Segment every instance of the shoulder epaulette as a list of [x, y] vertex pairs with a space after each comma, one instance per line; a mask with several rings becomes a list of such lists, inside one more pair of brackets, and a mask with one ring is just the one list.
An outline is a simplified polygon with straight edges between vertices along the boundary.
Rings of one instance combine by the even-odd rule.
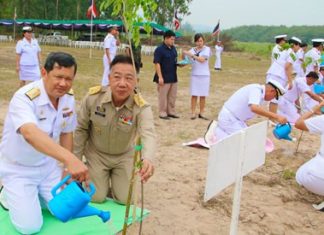
[[39, 96], [40, 94], [40, 89], [35, 87], [36, 88], [33, 88], [26, 92], [25, 95], [31, 100], [32, 100]]
[[73, 96], [74, 94], [74, 90], [72, 88], [66, 93], [69, 95]]
[[89, 92], [88, 90], [89, 95], [93, 95], [99, 93], [101, 91], [102, 87], [103, 86], [96, 86], [89, 88]]
[[134, 100], [136, 104], [140, 107], [142, 107], [147, 104], [147, 103], [142, 96], [141, 93], [137, 92], [134, 94]]

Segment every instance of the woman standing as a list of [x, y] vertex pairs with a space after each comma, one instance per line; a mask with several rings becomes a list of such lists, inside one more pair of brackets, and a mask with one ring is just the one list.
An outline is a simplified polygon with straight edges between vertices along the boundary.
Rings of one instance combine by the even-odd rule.
[[209, 120], [203, 115], [204, 113], [206, 96], [210, 95], [209, 94], [210, 78], [210, 73], [208, 60], [211, 55], [211, 51], [210, 48], [204, 45], [205, 40], [202, 34], [199, 33], [194, 36], [194, 40], [196, 47], [195, 47], [188, 51], [184, 51], [184, 54], [188, 56], [192, 59], [191, 85], [191, 110], [192, 114], [191, 119], [193, 120], [197, 118], [196, 109], [198, 97], [201, 99], [199, 101], [200, 111], [197, 117], [205, 120]]
[[40, 54], [41, 50], [37, 41], [37, 40], [32, 38], [32, 28], [29, 26], [23, 26], [23, 39], [19, 40], [16, 46], [16, 70], [19, 75], [20, 83], [20, 87], [25, 85], [27, 81], [33, 81], [41, 79], [40, 70], [40, 63], [41, 59]]

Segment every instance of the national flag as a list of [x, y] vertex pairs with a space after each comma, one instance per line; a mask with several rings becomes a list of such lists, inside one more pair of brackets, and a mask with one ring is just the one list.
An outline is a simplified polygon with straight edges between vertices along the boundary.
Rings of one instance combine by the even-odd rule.
[[213, 30], [212, 35], [212, 36], [216, 36], [220, 31], [220, 21], [219, 19], [218, 23]]
[[99, 15], [95, 5], [95, 0], [90, 0], [89, 3], [89, 7], [87, 11], [87, 14], [86, 14], [88, 18], [91, 18], [91, 15], [94, 19], [95, 18]]
[[177, 11], [175, 11], [174, 18], [174, 22], [175, 30], [178, 30], [180, 27], [180, 21], [177, 15]]

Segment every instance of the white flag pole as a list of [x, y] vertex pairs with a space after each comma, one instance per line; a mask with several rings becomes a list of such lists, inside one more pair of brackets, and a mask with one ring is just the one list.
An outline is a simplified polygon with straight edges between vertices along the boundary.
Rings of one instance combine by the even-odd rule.
[[16, 8], [15, 6], [14, 13], [14, 22], [12, 23], [14, 23], [13, 27], [14, 25], [13, 32], [13, 39], [15, 42], [16, 36], [16, 19], [17, 17], [16, 12]]
[[220, 32], [220, 18], [218, 22], [219, 27], [219, 31], [217, 35], [217, 41], [219, 41], [220, 36], [219, 38]]
[[92, 0], [91, 11], [91, 18], [90, 25], [91, 23], [90, 28], [90, 46], [89, 57], [91, 60], [92, 56], [92, 41], [93, 25], [93, 4], [94, 4], [93, 0]]

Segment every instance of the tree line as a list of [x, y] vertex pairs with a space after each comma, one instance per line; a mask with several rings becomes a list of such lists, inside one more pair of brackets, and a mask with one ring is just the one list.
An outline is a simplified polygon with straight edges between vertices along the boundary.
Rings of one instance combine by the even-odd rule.
[[[0, 19], [13, 19], [15, 14], [15, 8], [16, 10], [16, 18], [58, 20], [72, 20], [87, 19], [86, 14], [90, 1], [86, 0], [10, 0], [12, 1], [4, 0], [0, 0]], [[193, 0], [161, 0], [156, 2], [158, 6], [156, 11], [151, 11], [152, 20], [161, 25], [169, 26], [172, 24], [175, 10], [177, 10], [179, 19], [183, 18], [183, 16], [190, 14], [189, 8], [189, 4]], [[104, 0], [96, 0], [95, 3], [100, 15], [97, 19], [120, 19], [117, 17], [113, 17], [112, 14], [112, 7], [111, 7], [104, 11], [100, 11], [100, 6]]]
[[274, 35], [286, 34], [290, 37], [295, 36], [299, 38], [306, 43], [310, 43], [312, 38], [323, 38], [324, 26], [293, 26], [289, 27], [285, 26], [269, 26], [254, 25], [250, 26], [241, 26], [221, 31], [230, 36], [234, 40], [244, 42], [269, 42], [274, 43]]

